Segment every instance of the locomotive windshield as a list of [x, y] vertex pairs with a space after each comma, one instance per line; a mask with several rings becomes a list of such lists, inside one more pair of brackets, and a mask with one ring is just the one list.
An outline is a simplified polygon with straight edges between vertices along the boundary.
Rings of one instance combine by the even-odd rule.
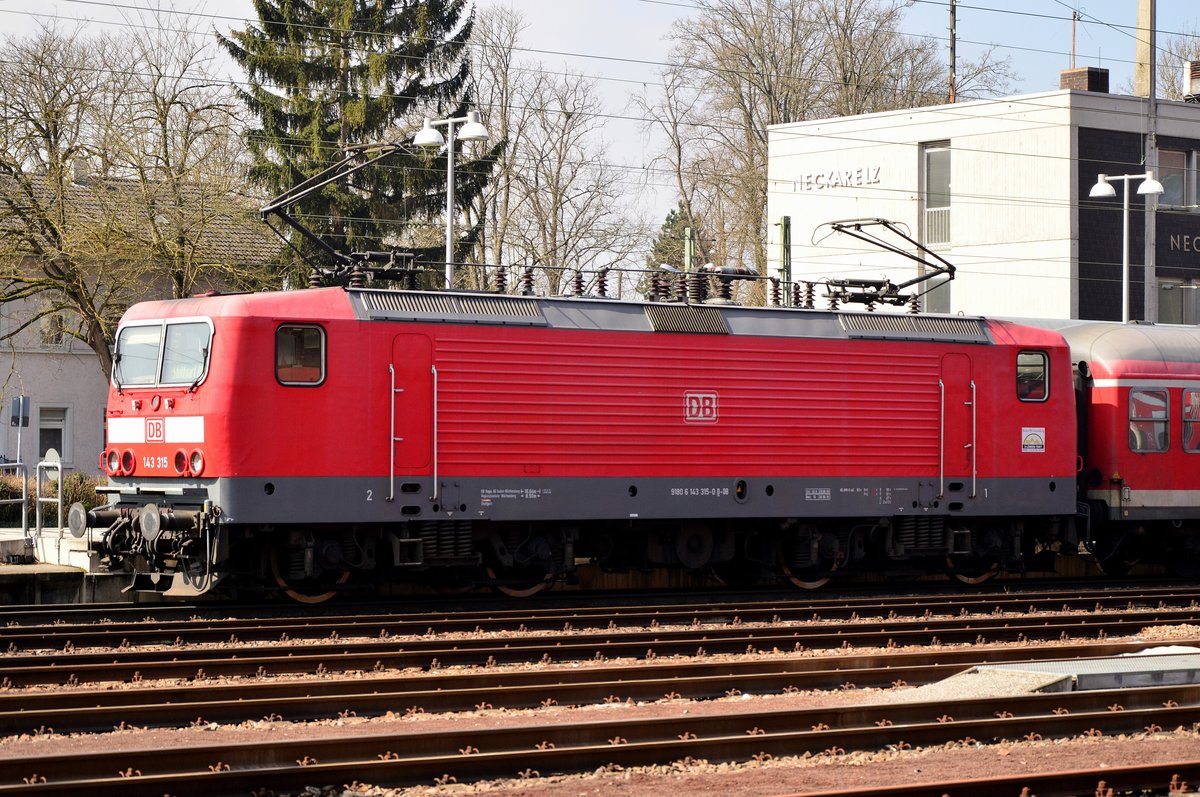
[[180, 385], [196, 386], [206, 373], [212, 337], [212, 328], [209, 322], [200, 320], [126, 326], [119, 332], [114, 359], [113, 380], [117, 387]]

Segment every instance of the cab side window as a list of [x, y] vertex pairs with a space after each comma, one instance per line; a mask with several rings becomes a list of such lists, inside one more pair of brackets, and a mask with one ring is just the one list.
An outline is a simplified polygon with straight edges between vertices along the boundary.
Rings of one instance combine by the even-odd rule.
[[1168, 448], [1168, 422], [1169, 414], [1168, 395], [1166, 390], [1138, 389], [1130, 390], [1129, 407], [1129, 441], [1130, 449], [1135, 452], [1162, 452]]
[[319, 385], [324, 381], [326, 356], [324, 329], [314, 325], [282, 325], [277, 329], [275, 341], [275, 375], [280, 384], [310, 386]]
[[1022, 351], [1017, 354], [1016, 383], [1018, 399], [1024, 402], [1041, 402], [1046, 401], [1048, 394], [1048, 358], [1045, 352], [1035, 351]]
[[1188, 452], [1200, 452], [1200, 390], [1184, 390], [1182, 407], [1183, 419], [1183, 442], [1184, 450]]

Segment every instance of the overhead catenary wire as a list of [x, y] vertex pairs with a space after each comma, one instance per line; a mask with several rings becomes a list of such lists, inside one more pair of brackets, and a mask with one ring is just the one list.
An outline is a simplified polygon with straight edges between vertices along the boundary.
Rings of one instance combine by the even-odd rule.
[[[657, 167], [647, 164], [639, 165], [604, 163], [606, 167], [631, 171], [636, 171], [645, 174], [656, 174], [674, 175], [676, 170], [664, 167]], [[848, 144], [842, 151], [861, 149], [862, 144], [882, 146], [892, 145], [895, 143], [883, 140], [855, 139], [843, 135], [834, 137]], [[615, 114], [594, 114], [597, 118], [647, 122], [653, 121], [643, 117]], [[1056, 156], [1040, 154], [1020, 153], [1008, 153], [1013, 156], [1024, 157], [1051, 157], [1065, 159], [1068, 156]], [[638, 59], [617, 59], [621, 60], [631, 60], [638, 63], [657, 63], [655, 62], [648, 62]], [[649, 183], [664, 188], [672, 186], [665, 183]], [[433, 226], [427, 222], [419, 222], [414, 226]], [[582, 57], [591, 57], [584, 54], [562, 53], [555, 54], [578, 55]], [[94, 4], [85, 2], [85, 0], [71, 0], [83, 4]], [[961, 151], [970, 151], [970, 148], [955, 148]], [[779, 135], [790, 135], [786, 130]], [[648, 184], [649, 181], [642, 181], [638, 184]], [[651, 225], [650, 229], [657, 229], [656, 226]], [[308, 145], [312, 142], [305, 141], [304, 145]], [[1130, 117], [1135, 114], [1133, 112], [1129, 112]], [[150, 11], [150, 9], [139, 9], [145, 11]], [[441, 171], [432, 168], [431, 171]], [[129, 6], [134, 9], [138, 6]], [[957, 194], [956, 200], [960, 198]]]

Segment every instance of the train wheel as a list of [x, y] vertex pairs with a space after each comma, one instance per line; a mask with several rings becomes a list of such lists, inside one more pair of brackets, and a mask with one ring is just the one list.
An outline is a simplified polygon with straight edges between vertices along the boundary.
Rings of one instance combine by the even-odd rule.
[[824, 533], [817, 538], [815, 563], [805, 567], [799, 567], [793, 564], [794, 560], [790, 547], [795, 541], [780, 539], [777, 546], [776, 555], [782, 575], [795, 586], [807, 590], [817, 589], [826, 585], [838, 571], [844, 559], [844, 555], [836, 535]]
[[520, 598], [530, 597], [543, 591], [553, 583], [553, 579], [551, 575], [536, 568], [528, 568], [501, 570], [488, 566], [486, 570], [487, 577], [493, 582], [492, 586], [497, 592], [511, 597]]
[[978, 585], [988, 582], [1000, 572], [1000, 563], [995, 560], [971, 557], [957, 562], [951, 557], [947, 557], [946, 562], [947, 568], [947, 575], [967, 585]]
[[276, 544], [270, 548], [270, 567], [272, 576], [286, 597], [301, 603], [316, 604], [326, 602], [338, 594], [337, 588], [348, 580], [350, 574], [349, 570], [328, 572], [316, 577], [305, 577], [299, 578], [286, 574], [287, 568], [281, 564], [281, 556], [286, 563], [290, 552], [287, 546]]

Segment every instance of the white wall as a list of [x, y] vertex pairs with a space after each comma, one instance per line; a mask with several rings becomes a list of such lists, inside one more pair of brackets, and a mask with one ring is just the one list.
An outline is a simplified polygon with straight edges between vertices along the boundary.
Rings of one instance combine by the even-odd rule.
[[[96, 356], [85, 344], [69, 338], [59, 345], [43, 345], [38, 325], [22, 330], [14, 339], [0, 343], [0, 426], [0, 456], [11, 462], [17, 459], [18, 429], [10, 425], [12, 399], [19, 395], [29, 396], [31, 405], [29, 426], [21, 430], [21, 458], [32, 470], [38, 459], [39, 428], [44, 408], [63, 408], [67, 410], [66, 451], [60, 451], [68, 471], [77, 470], [89, 473], [99, 473], [98, 458], [103, 445], [103, 413], [107, 398], [108, 381], [100, 370]], [[4, 315], [0, 327], [6, 330], [29, 310], [11, 302], [3, 308]]]
[[[793, 279], [820, 279], [833, 276], [885, 277], [899, 283], [916, 275], [916, 265], [895, 255], [879, 253], [845, 236], [813, 241], [813, 232], [822, 222], [851, 217], [882, 217], [904, 224], [915, 238], [919, 236], [922, 142], [951, 141], [951, 246], [936, 249], [958, 268], [951, 290], [953, 313], [1070, 317], [1077, 302], [1072, 277], [1076, 235], [1072, 207], [1074, 135], [1070, 115], [1072, 92], [1061, 92], [776, 126], [770, 129], [768, 216], [773, 225], [784, 215], [792, 216]], [[819, 186], [806, 175], [850, 169], [868, 168], [873, 178], [860, 185]], [[779, 267], [778, 227], [771, 227], [769, 254], [773, 274]]]

